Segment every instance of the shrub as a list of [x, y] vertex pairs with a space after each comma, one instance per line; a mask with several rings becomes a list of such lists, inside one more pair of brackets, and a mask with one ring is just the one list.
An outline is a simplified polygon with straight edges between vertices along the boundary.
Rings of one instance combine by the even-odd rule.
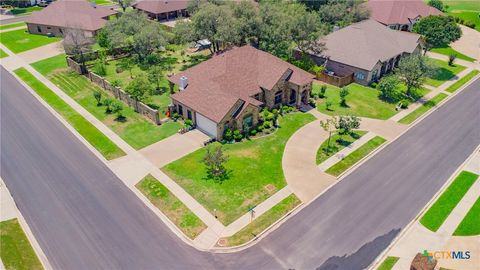
[[263, 129], [268, 129], [272, 126], [272, 122], [270, 121], [265, 121], [263, 124]]
[[172, 118], [175, 122], [176, 121], [180, 118], [180, 115], [176, 112], [172, 114]]
[[333, 102], [332, 101], [327, 99], [325, 102], [326, 110], [331, 111], [331, 107], [333, 104]]
[[116, 114], [117, 115], [117, 119], [122, 119], [123, 117], [122, 113], [123, 109], [123, 105], [118, 101], [113, 101], [110, 107], [111, 107], [111, 112]]
[[184, 122], [184, 124], [186, 128], [190, 128], [193, 127], [193, 121], [189, 119], [186, 119]]
[[93, 95], [95, 99], [97, 102], [97, 106], [100, 106], [101, 104], [102, 92], [99, 90], [94, 90]]
[[117, 73], [122, 73], [123, 72], [123, 68], [118, 66], [117, 66], [115, 70], [116, 73], [119, 74]]
[[403, 98], [403, 94], [399, 86], [401, 81], [400, 80], [397, 75], [390, 75], [382, 78], [379, 83], [378, 83], [376, 88], [380, 91], [379, 98], [387, 102], [394, 103], [399, 101]]
[[105, 112], [108, 114], [112, 112], [112, 108], [111, 107], [113, 103], [113, 100], [110, 98], [106, 98], [105, 100], [104, 98], [103, 105], [107, 106], [106, 107]]
[[340, 93], [339, 93], [341, 101], [341, 105], [345, 107], [347, 106], [346, 101], [346, 97], [349, 95], [349, 91], [347, 87], [343, 87], [340, 89]]
[[314, 65], [311, 69], [311, 72], [315, 74], [316, 75], [321, 74], [325, 69], [325, 67], [323, 66]]
[[103, 61], [100, 59], [98, 59], [94, 67], [94, 71], [97, 75], [101, 76], [105, 76], [106, 74], [106, 67], [104, 61]]
[[327, 91], [327, 86], [325, 85], [321, 85], [320, 89], [320, 93], [319, 94], [320, 98], [324, 98], [325, 97], [326, 89]]
[[456, 53], [452, 53], [450, 54], [449, 55], [448, 64], [449, 66], [453, 66], [455, 59], [456, 61], [457, 55]]
[[252, 129], [251, 131], [250, 129], [250, 134], [251, 136], [255, 136], [257, 134], [257, 130], [256, 129]]
[[241, 132], [239, 130], [235, 130], [233, 133], [233, 138], [236, 139], [234, 140], [238, 142], [242, 140], [243, 136]]
[[310, 98], [309, 101], [309, 105], [315, 108], [316, 106], [316, 102], [314, 98]]
[[114, 79], [110, 84], [114, 87], [120, 87], [121, 85], [121, 81], [117, 79]]
[[403, 109], [409, 108], [407, 107], [410, 105], [411, 101], [408, 99], [404, 99], [399, 102], [399, 107]]
[[233, 139], [233, 131], [230, 129], [228, 129], [224, 131], [224, 140], [228, 141], [232, 141]]

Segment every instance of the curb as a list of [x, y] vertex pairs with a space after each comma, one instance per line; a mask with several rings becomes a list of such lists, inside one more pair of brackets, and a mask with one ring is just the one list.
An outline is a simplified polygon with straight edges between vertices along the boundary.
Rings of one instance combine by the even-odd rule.
[[373, 270], [376, 267], [384, 260], [389, 251], [399, 242], [401, 238], [406, 235], [411, 228], [427, 210], [431, 207], [450, 185], [453, 181], [459, 174], [470, 160], [480, 151], [480, 144], [467, 158], [453, 173], [427, 204], [420, 211], [415, 217], [415, 218], [408, 223], [397, 236], [390, 244], [370, 265], [367, 269]]

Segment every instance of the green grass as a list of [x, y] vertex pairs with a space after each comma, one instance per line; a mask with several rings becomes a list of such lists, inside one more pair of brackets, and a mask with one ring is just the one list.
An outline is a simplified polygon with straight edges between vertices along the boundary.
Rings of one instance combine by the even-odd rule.
[[107, 0], [92, 0], [94, 1], [90, 1], [96, 3], [98, 5], [109, 5], [113, 4], [111, 1]]
[[107, 159], [110, 160], [126, 154], [107, 137], [66, 103], [51, 90], [24, 68], [21, 68], [14, 71], [17, 76], [18, 76], [27, 84], [44, 100], [66, 120], [74, 128], [94, 147]]
[[456, 229], [453, 235], [458, 236], [469, 236], [480, 235], [480, 196], [475, 202], [464, 218]]
[[39, 11], [43, 9], [44, 8], [37, 6], [32, 6], [30, 7], [18, 8], [18, 7], [11, 10], [11, 13], [14, 15], [26, 15], [32, 13], [30, 12]]
[[409, 124], [411, 123], [435, 106], [448, 96], [448, 95], [441, 93], [440, 93], [420, 106], [420, 107], [410, 113], [401, 119], [399, 122], [403, 124]]
[[148, 175], [135, 185], [142, 193], [178, 227], [189, 237], [193, 239], [201, 233], [207, 226], [192, 212], [174, 195], [152, 175]]
[[1, 49], [0, 50], [0, 58], [3, 58], [8, 56], [8, 54], [4, 51]]
[[254, 220], [240, 231], [229, 237], [225, 238], [227, 241], [227, 246], [237, 246], [245, 243], [256, 237], [271, 225], [278, 220], [284, 216], [302, 202], [293, 194], [291, 194], [276, 205], [260, 216]]
[[368, 132], [364, 131], [355, 131], [351, 134], [345, 135], [341, 135], [337, 133], [332, 135], [330, 139], [330, 149], [327, 148], [328, 144], [328, 139], [323, 142], [317, 151], [316, 160], [317, 165], [323, 162], [343, 149], [348, 146], [352, 143], [360, 138]]
[[[364, 117], [382, 119], [387, 119], [396, 114], [395, 104], [390, 104], [383, 101], [378, 98], [379, 92], [374, 88], [362, 86], [355, 83], [353, 83], [348, 86], [349, 94], [346, 99], [347, 107], [343, 107], [340, 103], [339, 88], [331, 85], [327, 85], [327, 89], [325, 94], [326, 98], [319, 99], [317, 103], [317, 109], [321, 112], [330, 115], [344, 115], [349, 114]], [[328, 98], [333, 104], [330, 110], [327, 110], [325, 102]], [[319, 91], [320, 85], [313, 83], [313, 92]]]
[[451, 212], [463, 197], [479, 176], [475, 174], [467, 171], [462, 171], [455, 179], [446, 190], [428, 210], [423, 216], [420, 220], [420, 223], [430, 230], [436, 232], [443, 223], [447, 218]]
[[448, 12], [449, 16], [450, 15], [463, 19], [466, 23], [467, 21], [475, 23], [475, 30], [480, 31], [480, 18], [479, 16], [480, 12], [478, 11], [470, 11], [458, 10], [454, 10], [456, 11]]
[[23, 22], [18, 22], [20, 23], [14, 23], [2, 25], [0, 25], [0, 30], [4, 30], [14, 28], [25, 26], [27, 25]]
[[16, 218], [4, 221], [0, 222], [0, 243], [1, 249], [0, 256], [4, 266], [8, 270], [29, 270], [44, 269], [29, 241]]
[[427, 84], [436, 87], [440, 86], [442, 84], [452, 78], [457, 74], [464, 70], [465, 68], [466, 67], [456, 64], [452, 65], [454, 66], [449, 66], [447, 62], [441, 60], [435, 59], [431, 59], [437, 67], [438, 69], [433, 76], [429, 77], [425, 82]]
[[480, 73], [480, 71], [476, 70], [473, 70], [465, 76], [460, 79], [446, 89], [447, 92], [453, 93], [469, 81]]
[[470, 21], [476, 24], [476, 30], [480, 32], [480, 20], [479, 16], [480, 10], [480, 5], [478, 5], [478, 1], [472, 0], [443, 0], [444, 6], [448, 5], [449, 6], [447, 10], [448, 15], [450, 15], [461, 18], [467, 21]]
[[457, 59], [460, 59], [465, 60], [470, 62], [474, 62], [476, 59], [473, 58], [463, 54], [455, 50], [449, 46], [447, 47], [439, 47], [431, 49], [431, 51], [437, 53], [442, 54], [448, 56], [453, 55], [451, 54], [456, 54]]
[[37, 35], [28, 33], [25, 29], [21, 29], [17, 30], [11, 31], [1, 33], [1, 38], [0, 42], [14, 53], [18, 53], [33, 49], [39, 47], [52, 43], [60, 41], [62, 39], [55, 37], [49, 37], [41, 35]]
[[93, 92], [97, 90], [102, 92], [104, 98], [108, 97], [113, 98], [112, 94], [100, 88], [86, 78], [70, 70], [66, 69], [66, 63], [64, 55], [60, 55], [31, 64], [32, 66], [45, 76], [76, 101], [83, 107], [110, 128], [129, 144], [136, 149], [140, 149], [175, 134], [182, 126], [181, 122], [176, 122], [170, 121], [160, 125], [156, 125], [138, 113], [124, 103], [122, 115], [126, 118], [121, 121], [117, 121], [115, 115], [105, 113], [105, 106], [97, 106], [96, 100], [93, 96]]
[[[259, 204], [286, 185], [282, 167], [282, 158], [286, 142], [296, 130], [315, 119], [312, 115], [295, 112], [284, 116], [279, 119], [280, 127], [276, 132], [265, 137], [252, 140], [245, 140], [239, 143], [222, 145], [224, 152], [229, 158], [225, 165], [227, 169], [231, 171], [229, 179], [220, 183], [207, 179], [206, 169], [202, 161], [207, 148], [202, 148], [163, 167], [162, 170], [166, 173], [183, 188], [213, 214], [215, 208], [219, 220], [225, 225], [229, 224], [247, 212], [249, 207]], [[211, 148], [221, 144], [214, 143]]]
[[391, 256], [387, 257], [377, 269], [378, 270], [389, 270], [393, 268], [393, 267], [399, 259], [399, 257], [394, 257]]
[[339, 175], [359, 161], [370, 153], [386, 141], [383, 137], [376, 136], [354, 151], [348, 155], [343, 159], [332, 166], [325, 171], [332, 175], [337, 176]]

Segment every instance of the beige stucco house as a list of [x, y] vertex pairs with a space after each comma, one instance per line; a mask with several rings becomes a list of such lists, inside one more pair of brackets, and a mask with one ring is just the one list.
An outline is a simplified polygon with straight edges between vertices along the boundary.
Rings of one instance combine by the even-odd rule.
[[307, 103], [310, 95], [314, 75], [296, 67], [270, 54], [249, 46], [244, 46], [231, 49], [195, 66], [169, 78], [170, 83], [179, 86], [180, 91], [171, 96], [172, 101], [175, 111], [185, 119], [191, 119], [198, 129], [212, 137], [221, 140], [226, 129], [237, 129], [241, 131], [246, 127], [253, 127], [258, 123], [259, 113], [262, 107], [275, 108], [285, 104], [293, 106], [300, 106]]

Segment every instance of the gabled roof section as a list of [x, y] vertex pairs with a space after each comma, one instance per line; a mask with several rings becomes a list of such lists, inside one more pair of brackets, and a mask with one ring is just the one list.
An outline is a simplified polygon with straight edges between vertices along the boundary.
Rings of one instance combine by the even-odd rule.
[[392, 24], [408, 24], [412, 20], [418, 17], [425, 17], [431, 15], [442, 15], [443, 13], [437, 9], [426, 4], [425, 4], [423, 0], [369, 0], [366, 4], [371, 11], [371, 18], [377, 21], [387, 25]]
[[366, 70], [371, 70], [379, 61], [383, 62], [402, 53], [412, 53], [417, 47], [420, 42], [420, 35], [413, 33], [393, 30], [374, 20], [366, 20], [361, 22], [351, 25], [331, 33], [324, 38], [326, 50], [319, 56], [338, 62]]
[[268, 89], [272, 89], [278, 81], [284, 79], [298, 85], [303, 85], [311, 82], [315, 76], [286, 62], [270, 54], [249, 46], [234, 48], [199, 64], [169, 78], [169, 81], [175, 84], [179, 83], [180, 77], [185, 76], [188, 78], [188, 85], [185, 90], [179, 92], [173, 95], [172, 98], [188, 106], [214, 121], [220, 122], [236, 102], [240, 99], [245, 101], [245, 107], [249, 104], [256, 106], [263, 104], [259, 101], [251, 97], [261, 92], [261, 88]]
[[85, 0], [57, 0], [42, 10], [40, 11], [34, 12], [25, 19], [26, 23], [38, 24], [66, 28], [76, 28], [89, 31], [95, 31], [101, 29], [106, 23], [105, 17], [117, 14], [117, 11], [104, 7], [96, 6]]
[[173, 11], [186, 9], [188, 4], [188, 1], [184, 0], [142, 0], [137, 2], [132, 6], [140, 10], [155, 14], [159, 14]]

